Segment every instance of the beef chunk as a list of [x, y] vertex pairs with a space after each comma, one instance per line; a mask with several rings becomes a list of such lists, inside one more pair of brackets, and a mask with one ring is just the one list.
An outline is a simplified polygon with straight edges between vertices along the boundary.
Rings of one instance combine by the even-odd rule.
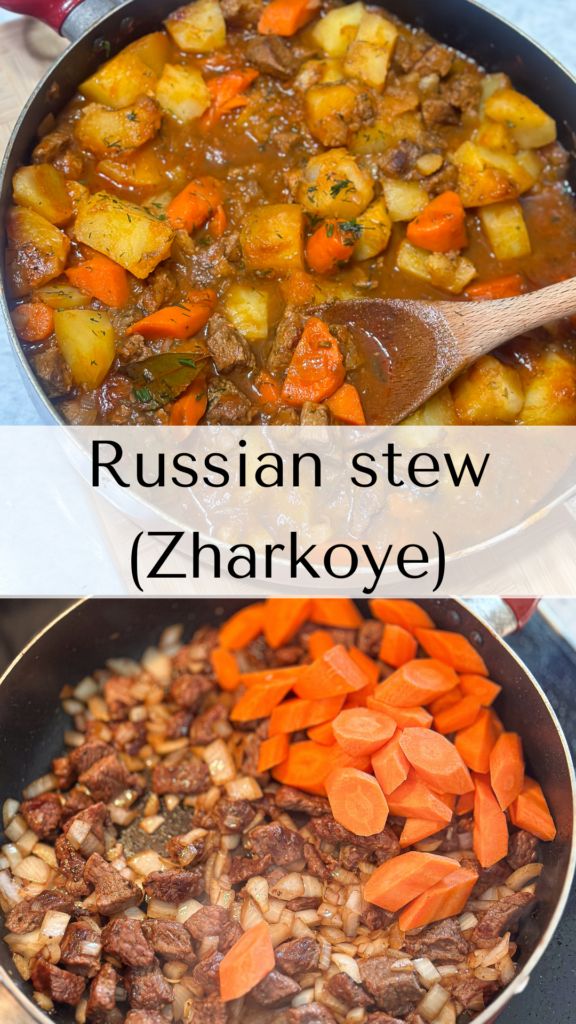
[[124, 979], [130, 1005], [133, 1009], [152, 1010], [172, 1002], [172, 990], [156, 964], [150, 968], [130, 968], [125, 972]]
[[366, 851], [377, 853], [379, 863], [398, 854], [400, 849], [398, 839], [390, 827], [386, 826], [381, 832], [371, 836], [364, 837], [355, 835], [336, 822], [330, 814], [310, 820], [309, 826], [310, 830], [319, 840], [324, 840], [333, 844], [342, 845], [361, 852], [360, 859], [364, 856]]
[[133, 722], [129, 720], [118, 724], [113, 728], [114, 742], [116, 747], [131, 756], [136, 756], [139, 752], [142, 746], [146, 744], [147, 732], [145, 722]]
[[319, 957], [319, 948], [317, 943], [314, 939], [307, 937], [301, 937], [284, 943], [277, 947], [275, 953], [276, 965], [280, 971], [291, 977], [312, 971], [318, 967]]
[[447, 190], [456, 190], [458, 183], [458, 170], [454, 165], [445, 163], [437, 172], [421, 179], [421, 186], [433, 197]]
[[480, 102], [482, 86], [480, 76], [469, 69], [452, 76], [442, 87], [442, 96], [452, 105], [462, 111], [473, 111], [477, 109]]
[[306, 843], [304, 847], [304, 855], [308, 871], [313, 875], [322, 879], [329, 879], [334, 869], [338, 867], [338, 862], [329, 854], [319, 851], [317, 847], [310, 843]]
[[110, 745], [100, 740], [91, 740], [72, 750], [69, 756], [70, 763], [77, 777], [85, 772], [95, 763], [110, 754], [114, 753], [114, 748]]
[[292, 1008], [288, 1013], [288, 1024], [336, 1024], [335, 1019], [328, 1009], [324, 1006], [315, 1002], [296, 1008]]
[[89, 977], [94, 977], [98, 972], [100, 966], [101, 952], [100, 930], [98, 926], [91, 918], [69, 923], [61, 944], [61, 962], [76, 973]]
[[208, 404], [205, 416], [205, 424], [220, 424], [234, 425], [249, 424], [252, 420], [254, 409], [251, 401], [232, 381], [219, 377], [215, 377], [210, 380], [207, 387], [208, 397]]
[[198, 984], [202, 990], [204, 994], [208, 995], [219, 991], [219, 972], [220, 964], [224, 957], [222, 953], [218, 951], [200, 961], [193, 970], [192, 975], [194, 982]]
[[75, 776], [70, 760], [69, 756], [64, 756], [53, 759], [52, 764], [52, 772], [56, 777], [59, 790], [66, 790], [73, 784]]
[[262, 857], [245, 857], [235, 856], [231, 858], [228, 874], [232, 885], [240, 884], [257, 875], [262, 875], [272, 865], [272, 855], [266, 855]]
[[199, 941], [211, 936], [217, 936], [230, 920], [229, 912], [225, 908], [218, 906], [204, 906], [189, 917], [184, 924], [185, 928], [193, 938]]
[[26, 933], [39, 927], [47, 911], [58, 911], [69, 914], [73, 914], [74, 906], [74, 899], [69, 893], [58, 890], [46, 890], [36, 896], [18, 903], [9, 913], [6, 918], [6, 927], [8, 931], [18, 934]]
[[31, 979], [35, 990], [49, 996], [54, 1002], [68, 1004], [74, 1006], [78, 1004], [83, 994], [86, 983], [84, 978], [55, 966], [40, 958], [36, 962], [32, 970]]
[[279, 971], [273, 969], [265, 978], [252, 989], [251, 995], [255, 1002], [262, 1006], [278, 1006], [292, 999], [300, 990], [298, 983], [291, 978], [284, 975]]
[[299, 663], [303, 657], [305, 651], [301, 646], [294, 644], [281, 646], [271, 653], [270, 660], [271, 664], [275, 667], [280, 667], [291, 666]]
[[[329, 413], [326, 407], [312, 402], [305, 402], [302, 406], [300, 417], [300, 424], [306, 426], [324, 426], [329, 424], [330, 420]], [[347, 125], [346, 130], [347, 133]]]
[[104, 952], [120, 960], [123, 965], [130, 967], [148, 967], [154, 963], [154, 952], [145, 935], [141, 921], [131, 918], [124, 917], [115, 919], [107, 924], [102, 933], [102, 943]]
[[165, 739], [176, 739], [187, 736], [193, 719], [193, 713], [183, 708], [176, 712], [167, 719]]
[[196, 712], [201, 704], [203, 699], [213, 688], [213, 684], [206, 675], [186, 673], [177, 677], [170, 687], [170, 699], [180, 707], [192, 712]]
[[221, 0], [221, 5], [222, 12], [226, 21], [238, 27], [249, 27], [257, 24], [261, 12], [261, 5], [259, 0]]
[[63, 833], [67, 838], [70, 834], [74, 837], [70, 842], [72, 846], [76, 847], [78, 835], [83, 836], [78, 844], [81, 849], [101, 853], [105, 853], [105, 833], [109, 825], [109, 814], [108, 809], [104, 803], [95, 803], [90, 805], [68, 819], [63, 825]]
[[224, 798], [219, 801], [214, 810], [214, 816], [218, 824], [221, 831], [227, 834], [243, 833], [255, 817], [256, 811], [249, 801], [241, 800], [234, 801]]
[[245, 844], [259, 857], [270, 855], [275, 865], [287, 865], [303, 859], [304, 847], [304, 841], [299, 833], [276, 822], [270, 824], [258, 826], [249, 833], [249, 845], [246, 839]]
[[358, 631], [357, 646], [364, 653], [373, 658], [378, 657], [381, 644], [384, 625], [379, 621], [372, 619], [364, 622]]
[[397, 145], [380, 155], [378, 159], [378, 165], [382, 173], [393, 177], [406, 178], [418, 158], [421, 154], [420, 146], [409, 140], [401, 140]]
[[122, 1016], [116, 1009], [116, 990], [119, 980], [117, 973], [110, 963], [105, 963], [93, 981], [90, 988], [87, 1005], [87, 1020], [96, 1022], [96, 1024], [110, 1024], [111, 1020], [115, 1022], [116, 1012], [121, 1022]]
[[395, 915], [381, 908], [371, 904], [366, 904], [360, 916], [361, 923], [365, 925], [370, 931], [381, 931], [389, 927], [395, 919]]
[[432, 74], [437, 74], [441, 77], [445, 77], [450, 73], [454, 59], [454, 54], [439, 44], [434, 43], [429, 47], [413, 66], [412, 70], [422, 76], [426, 76]]
[[419, 982], [415, 970], [394, 970], [394, 962], [384, 955], [359, 961], [359, 969], [363, 986], [373, 998], [378, 1008], [394, 1016], [404, 1016], [414, 1009], [424, 995], [425, 991]]
[[189, 870], [181, 870], [177, 869], [164, 871], [157, 871], [150, 874], [144, 882], [144, 888], [147, 896], [159, 899], [169, 903], [177, 904], [189, 899], [198, 897], [203, 891], [204, 883], [204, 874], [202, 869], [196, 868]]
[[454, 999], [461, 1003], [464, 1008], [482, 1009], [487, 1003], [490, 997], [498, 990], [499, 986], [497, 982], [483, 980], [471, 975], [457, 978], [455, 983], [451, 989], [451, 993]]
[[472, 933], [471, 940], [473, 944], [482, 948], [489, 948], [496, 944], [499, 938], [505, 931], [515, 931], [521, 917], [532, 909], [535, 903], [535, 897], [532, 893], [519, 891], [503, 898], [486, 911]]
[[189, 752], [177, 762], [161, 762], [154, 767], [152, 775], [152, 790], [159, 795], [169, 794], [192, 795], [204, 792], [210, 787], [210, 774], [206, 765], [198, 758]]
[[291, 360], [293, 352], [303, 332], [305, 317], [300, 311], [288, 308], [277, 325], [275, 335], [267, 359], [267, 368], [272, 373], [280, 373], [285, 371]]
[[359, 1007], [366, 1007], [370, 1005], [372, 1001], [365, 991], [363, 987], [355, 982], [348, 974], [341, 972], [329, 979], [327, 987], [331, 994], [346, 1006], [350, 1008]]
[[135, 777], [129, 773], [127, 769], [116, 753], [112, 753], [108, 756], [97, 761], [79, 777], [79, 782], [89, 790], [95, 800], [108, 803], [121, 793], [135, 784]]
[[249, 343], [238, 330], [229, 323], [223, 315], [216, 313], [210, 318], [206, 340], [210, 354], [218, 371], [225, 373], [235, 368], [253, 368], [255, 364], [254, 355]]
[[128, 677], [118, 676], [114, 676], [105, 681], [104, 687], [104, 697], [110, 717], [113, 722], [124, 720], [128, 717], [129, 710], [137, 704], [138, 700], [132, 693], [132, 688], [134, 680]]
[[60, 798], [56, 793], [46, 793], [25, 801], [21, 803], [20, 811], [29, 827], [41, 840], [55, 835], [61, 824], [63, 817], [63, 810]]
[[408, 954], [412, 957], [427, 957], [436, 963], [452, 964], [460, 962], [467, 957], [469, 950], [468, 942], [462, 934], [456, 921], [452, 917], [448, 919], [435, 923], [407, 936], [405, 944]]
[[104, 916], [112, 916], [140, 903], [142, 899], [142, 892], [134, 883], [126, 879], [109, 863], [102, 858], [98, 853], [91, 855], [86, 864], [84, 875], [85, 880], [94, 886], [95, 892], [95, 909]]
[[64, 836], [60, 834], [55, 843], [55, 852], [59, 870], [66, 879], [64, 886], [70, 894], [78, 898], [88, 895], [90, 889], [83, 880], [85, 865], [85, 860], [72, 846]]
[[220, 704], [216, 704], [195, 719], [191, 724], [189, 734], [192, 745], [207, 745], [223, 734], [220, 729], [224, 724], [228, 722], [228, 715], [226, 709]]
[[93, 805], [92, 798], [83, 790], [80, 787], [76, 786], [64, 795], [64, 815], [66, 822], [72, 817], [87, 809]]
[[437, 124], [457, 124], [459, 120], [459, 114], [455, 107], [447, 100], [439, 96], [424, 99], [422, 103], [422, 113], [425, 125], [431, 127]]
[[507, 860], [511, 868], [515, 870], [528, 864], [537, 861], [538, 857], [538, 838], [523, 830], [514, 833], [510, 836], [508, 849]]
[[294, 75], [298, 63], [291, 48], [284, 40], [277, 36], [271, 35], [265, 37], [257, 36], [249, 40], [245, 48], [245, 56], [248, 62], [267, 74], [280, 79], [289, 79]]
[[154, 920], [145, 920], [142, 925], [145, 936], [157, 955], [165, 959], [182, 961], [188, 963], [195, 963], [196, 959], [194, 952], [190, 935], [184, 926], [178, 922]]
[[262, 739], [256, 732], [247, 734], [244, 740], [242, 758], [242, 772], [245, 774], [261, 780], [267, 778], [258, 769], [260, 750]]
[[280, 786], [276, 792], [274, 797], [277, 807], [286, 811], [293, 811], [303, 813], [313, 817], [318, 817], [326, 815], [329, 811], [329, 806], [328, 802], [324, 797], [311, 795], [288, 786]]
[[226, 1005], [222, 1003], [218, 997], [214, 997], [199, 1002], [195, 1000], [188, 1003], [187, 1018], [187, 1024], [227, 1024], [228, 1017]]
[[124, 1024], [166, 1024], [166, 1018], [159, 1011], [151, 1010], [130, 1010], [125, 1019]]

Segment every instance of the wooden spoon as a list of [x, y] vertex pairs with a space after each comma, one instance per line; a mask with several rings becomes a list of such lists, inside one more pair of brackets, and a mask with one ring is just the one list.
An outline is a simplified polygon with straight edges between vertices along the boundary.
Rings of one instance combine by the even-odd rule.
[[476, 359], [509, 339], [556, 319], [576, 313], [576, 277], [522, 296], [497, 301], [451, 302], [430, 303], [410, 300], [363, 299], [339, 301], [314, 311], [331, 326], [342, 325], [349, 327], [355, 339], [372, 362], [377, 361], [376, 371], [381, 383], [380, 395], [373, 403], [371, 421], [379, 423], [394, 424], [402, 420]]

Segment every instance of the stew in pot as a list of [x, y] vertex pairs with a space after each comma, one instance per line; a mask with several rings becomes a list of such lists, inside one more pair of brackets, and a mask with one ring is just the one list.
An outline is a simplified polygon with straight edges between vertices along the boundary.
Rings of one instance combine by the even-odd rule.
[[[310, 0], [197, 0], [168, 17], [164, 29], [133, 42], [80, 85], [78, 95], [44, 132], [28, 165], [14, 174], [14, 204], [8, 215], [7, 275], [15, 329], [47, 394], [71, 423], [200, 423], [346, 424], [379, 423], [380, 370], [344, 327], [331, 330], [309, 311], [334, 299], [371, 296], [481, 301], [518, 294], [576, 274], [576, 207], [566, 180], [567, 155], [556, 140], [556, 123], [501, 74], [486, 74], [472, 61], [361, 1], [342, 6]], [[576, 328], [566, 321], [518, 339], [479, 361], [410, 418], [421, 423], [576, 423]]]

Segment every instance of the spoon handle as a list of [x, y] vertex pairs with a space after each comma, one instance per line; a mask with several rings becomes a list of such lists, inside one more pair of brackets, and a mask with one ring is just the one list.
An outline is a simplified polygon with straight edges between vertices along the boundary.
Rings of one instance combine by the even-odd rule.
[[468, 303], [441, 303], [442, 311], [448, 320], [456, 337], [462, 359], [467, 361], [490, 351], [499, 344], [532, 329], [557, 319], [576, 313], [576, 278], [572, 278], [519, 297], [493, 301]]

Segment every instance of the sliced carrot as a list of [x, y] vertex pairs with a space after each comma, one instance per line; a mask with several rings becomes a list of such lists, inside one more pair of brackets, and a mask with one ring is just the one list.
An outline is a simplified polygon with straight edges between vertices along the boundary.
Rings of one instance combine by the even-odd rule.
[[264, 635], [269, 646], [276, 649], [282, 646], [292, 639], [307, 619], [311, 608], [311, 598], [269, 598], [266, 603], [266, 610], [264, 624]]
[[219, 204], [210, 219], [208, 227], [209, 234], [215, 239], [221, 238], [226, 229], [228, 221], [225, 209], [223, 205]]
[[409, 242], [418, 247], [434, 252], [447, 252], [464, 248], [468, 243], [466, 228], [466, 214], [459, 195], [453, 191], [446, 191], [433, 199], [415, 219], [407, 225], [407, 237]]
[[387, 795], [389, 807], [392, 814], [404, 817], [414, 817], [448, 824], [452, 818], [452, 812], [446, 803], [439, 794], [435, 793], [420, 779], [411, 772], [407, 779], [395, 790]]
[[487, 666], [481, 656], [466, 637], [459, 633], [441, 630], [416, 629], [416, 635], [419, 643], [430, 657], [439, 659], [449, 665], [458, 672], [487, 676], [488, 672]]
[[424, 705], [457, 686], [458, 680], [454, 669], [438, 659], [430, 658], [426, 659], [414, 659], [404, 664], [378, 686], [375, 696], [386, 703], [403, 708]]
[[20, 340], [29, 343], [36, 343], [47, 339], [52, 333], [54, 329], [54, 310], [41, 301], [33, 301], [18, 305], [11, 311], [11, 318], [17, 334]]
[[325, 785], [330, 806], [334, 819], [350, 831], [359, 836], [375, 835], [383, 830], [388, 816], [388, 803], [376, 779], [365, 772], [350, 767], [336, 769], [328, 775]]
[[525, 769], [521, 737], [515, 732], [503, 732], [498, 738], [490, 754], [490, 780], [492, 788], [502, 810], [506, 810], [522, 791], [524, 780]]
[[379, 710], [393, 718], [400, 728], [411, 727], [415, 727], [430, 728], [434, 718], [422, 707], [399, 708], [379, 700], [377, 696], [378, 687], [376, 689], [375, 696], [367, 698], [367, 706], [375, 710]]
[[261, 742], [259, 750], [258, 769], [259, 773], [268, 771], [285, 760], [288, 755], [289, 747], [289, 737], [285, 734], [278, 734]]
[[352, 755], [372, 755], [390, 739], [396, 730], [396, 723], [388, 716], [377, 711], [359, 708], [352, 708], [340, 712], [334, 720], [332, 724], [337, 743], [348, 753]]
[[372, 684], [376, 684], [379, 677], [379, 667], [371, 658], [355, 646], [351, 646], [348, 652], [353, 661], [355, 662]]
[[113, 308], [120, 308], [126, 305], [130, 295], [128, 277], [125, 269], [104, 255], [95, 254], [80, 265], [68, 268], [65, 273], [70, 283], [88, 295]]
[[226, 113], [244, 106], [248, 103], [248, 98], [242, 95], [258, 76], [259, 72], [253, 68], [246, 68], [242, 69], [236, 69], [208, 79], [207, 83], [212, 99], [211, 105], [202, 116], [200, 123], [204, 130], [211, 129]]
[[525, 830], [545, 841], [552, 841], [556, 835], [556, 828], [541, 786], [534, 780], [526, 776], [521, 793], [509, 808], [510, 819], [517, 828]]
[[294, 686], [295, 691], [299, 697], [309, 699], [348, 694], [365, 687], [369, 681], [342, 644], [337, 644], [326, 652], [309, 666], [305, 670]]
[[487, 281], [474, 283], [467, 288], [465, 292], [465, 296], [470, 299], [477, 300], [494, 300], [518, 296], [526, 291], [526, 285], [525, 280], [521, 274], [513, 274], [495, 278]]
[[326, 722], [317, 726], [313, 726], [307, 730], [307, 734], [310, 740], [323, 745], [331, 746], [335, 744], [336, 742], [333, 729], [331, 722]]
[[264, 920], [245, 931], [224, 956], [219, 967], [220, 997], [225, 1002], [237, 999], [247, 994], [275, 967], [275, 956], [268, 925]]
[[445, 735], [452, 733], [465, 728], [473, 724], [476, 720], [482, 706], [474, 696], [467, 696], [458, 701], [450, 707], [439, 712], [434, 719], [434, 727], [438, 733]]
[[491, 787], [488, 776], [475, 774], [474, 779], [475, 792], [474, 809], [473, 849], [481, 866], [485, 868], [490, 867], [506, 857], [508, 852], [508, 830], [506, 816], [500, 807]]
[[336, 339], [325, 322], [317, 317], [310, 317], [306, 323], [301, 337], [295, 349], [283, 383], [282, 398], [288, 405], [299, 406], [308, 401], [319, 403], [330, 397], [344, 381], [345, 369], [342, 354]]
[[397, 668], [416, 657], [417, 649], [417, 642], [413, 635], [402, 626], [391, 624], [385, 624], [379, 654], [379, 658], [387, 664]]
[[449, 858], [417, 851], [410, 851], [391, 859], [377, 867], [364, 886], [364, 899], [391, 912], [396, 912], [449, 874], [454, 872], [454, 860]]
[[410, 765], [402, 750], [399, 742], [400, 732], [397, 732], [385, 745], [372, 756], [371, 762], [374, 773], [383, 791], [387, 796], [396, 790], [408, 777]]
[[290, 688], [296, 684], [302, 677], [308, 667], [307, 665], [292, 665], [279, 668], [269, 668], [241, 674], [241, 683], [248, 689], [255, 687], [263, 687], [273, 684], [287, 683]]
[[132, 324], [126, 331], [127, 335], [141, 334], [147, 339], [153, 339], [172, 338], [182, 340], [187, 340], [200, 331], [206, 324], [216, 306], [216, 293], [210, 289], [200, 291], [190, 292], [186, 301], [177, 306], [167, 306]]
[[332, 721], [339, 712], [344, 702], [344, 695], [314, 700], [293, 699], [282, 703], [275, 707], [270, 716], [269, 729], [270, 736], [274, 736], [280, 733], [296, 732], [328, 721]]
[[273, 0], [265, 7], [258, 23], [258, 31], [262, 34], [272, 34], [282, 36], [291, 36], [310, 21], [316, 14], [320, 6], [320, 0]]
[[464, 674], [460, 676], [459, 685], [463, 695], [468, 696], [475, 696], [482, 706], [487, 706], [491, 705], [500, 693], [502, 687], [494, 682], [482, 676], [471, 674]]
[[312, 659], [316, 660], [333, 647], [335, 642], [328, 630], [319, 629], [308, 635], [306, 639], [309, 654]]
[[363, 618], [359, 610], [352, 600], [348, 598], [313, 598], [310, 620], [315, 624], [344, 629], [359, 629], [363, 624]]
[[468, 768], [481, 774], [488, 774], [490, 765], [490, 755], [499, 734], [498, 721], [491, 711], [483, 708], [479, 713], [475, 722], [470, 726], [458, 732], [455, 738], [455, 746]]
[[325, 795], [325, 781], [327, 776], [336, 766], [333, 754], [334, 747], [307, 740], [290, 744], [287, 758], [272, 770], [272, 774], [275, 779], [285, 785], [292, 786], [314, 794]]
[[398, 922], [401, 931], [408, 931], [425, 926], [434, 922], [461, 914], [478, 879], [478, 873], [470, 868], [459, 867], [423, 893], [402, 910]]
[[444, 823], [424, 819], [414, 818], [406, 818], [402, 832], [399, 838], [400, 847], [405, 848], [413, 845], [431, 836], [436, 834], [444, 828]]
[[254, 639], [262, 633], [264, 627], [265, 606], [264, 602], [247, 605], [231, 616], [219, 629], [219, 642], [221, 646], [234, 650], [239, 650], [250, 645]]
[[460, 687], [456, 686], [455, 688], [449, 691], [429, 704], [428, 708], [433, 716], [437, 716], [440, 712], [452, 707], [460, 701], [464, 696]]
[[172, 199], [167, 209], [167, 216], [172, 227], [176, 230], [184, 230], [190, 233], [204, 224], [221, 204], [222, 196], [222, 187], [220, 182], [212, 177], [202, 177], [188, 183], [183, 190]]
[[291, 684], [282, 682], [269, 684], [265, 686], [253, 686], [242, 695], [230, 713], [230, 720], [235, 721], [251, 721], [267, 717], [271, 714], [276, 707], [284, 698], [291, 688]]
[[[344, 707], [345, 709], [358, 708], [367, 708], [367, 702], [369, 697], [373, 696], [376, 684], [371, 682], [364, 687], [346, 696]], [[381, 710], [379, 707], [377, 711]]]
[[346, 229], [347, 222], [331, 218], [320, 224], [309, 238], [306, 244], [306, 258], [309, 268], [320, 275], [330, 273], [349, 260], [353, 256], [356, 239], [355, 233]]
[[294, 270], [288, 274], [284, 280], [280, 282], [280, 289], [283, 297], [287, 305], [303, 306], [308, 305], [313, 302], [316, 294], [316, 282], [313, 276], [304, 270]]
[[238, 664], [234, 654], [224, 647], [215, 647], [210, 654], [210, 661], [220, 687], [225, 690], [235, 690], [240, 683], [240, 673]]
[[458, 796], [455, 811], [458, 816], [460, 816], [472, 812], [474, 807], [474, 791]]
[[254, 384], [255, 389], [263, 404], [271, 405], [275, 406], [279, 404], [281, 394], [281, 390], [280, 386], [273, 376], [265, 371], [261, 371], [255, 381]]
[[374, 617], [385, 623], [399, 625], [413, 633], [418, 628], [435, 629], [435, 623], [419, 604], [410, 600], [402, 599], [377, 599], [370, 600], [370, 608]]
[[457, 749], [447, 738], [432, 730], [417, 727], [405, 729], [400, 737], [400, 745], [406, 757], [421, 779], [430, 786], [441, 792], [459, 795], [473, 789], [473, 783], [470, 774]]
[[191, 426], [198, 424], [206, 410], [208, 399], [206, 382], [205, 378], [197, 378], [180, 398], [175, 401], [171, 408], [170, 419], [170, 425]]
[[367, 424], [360, 396], [355, 386], [349, 383], [344, 383], [333, 395], [326, 400], [326, 404], [334, 417], [342, 423], [354, 426]]

